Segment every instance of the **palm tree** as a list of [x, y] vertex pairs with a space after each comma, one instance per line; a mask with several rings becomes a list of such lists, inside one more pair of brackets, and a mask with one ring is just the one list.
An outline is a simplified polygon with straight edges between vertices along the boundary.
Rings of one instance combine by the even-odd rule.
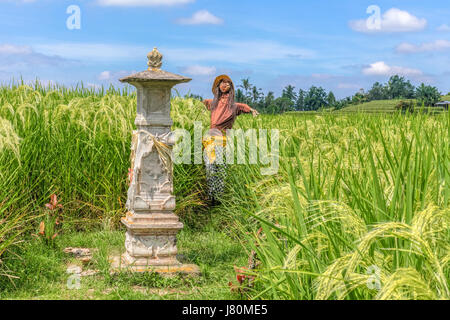
[[299, 92], [297, 96], [296, 106], [296, 110], [301, 111], [299, 110], [304, 110], [304, 101], [306, 94], [306, 93], [303, 89], [299, 89]]
[[334, 93], [331, 91], [330, 91], [327, 97], [327, 102], [329, 107], [333, 107], [336, 103], [336, 99]]
[[426, 106], [431, 106], [438, 102], [440, 100], [441, 96], [439, 90], [435, 87], [423, 85], [425, 84], [423, 82], [416, 90], [416, 94], [418, 102], [425, 105]]
[[244, 89], [245, 101], [246, 104], [250, 104], [252, 99], [252, 94], [251, 92], [252, 86], [250, 83], [249, 78], [245, 78], [247, 79], [241, 79], [242, 84], [237, 87], [240, 88]]
[[245, 103], [246, 101], [245, 96], [242, 90], [239, 88], [238, 90], [237, 88], [236, 95], [236, 101], [241, 103]]
[[294, 90], [295, 90], [295, 87], [291, 86], [293, 85], [289, 85], [284, 88], [286, 89], [283, 89], [282, 97], [285, 97], [289, 99], [295, 103], [297, 99], [297, 96]]
[[260, 99], [261, 96], [263, 96], [262, 89], [257, 89], [257, 88], [255, 85], [252, 89], [252, 98], [254, 103], [257, 103]]
[[269, 112], [269, 108], [274, 104], [275, 99], [274, 92], [270, 91], [269, 91], [267, 95], [265, 96], [263, 105], [262, 110], [265, 112]]
[[249, 81], [249, 78], [245, 79], [241, 79], [242, 84], [237, 87], [239, 87], [243, 88], [245, 91], [249, 91], [251, 87], [251, 85]]

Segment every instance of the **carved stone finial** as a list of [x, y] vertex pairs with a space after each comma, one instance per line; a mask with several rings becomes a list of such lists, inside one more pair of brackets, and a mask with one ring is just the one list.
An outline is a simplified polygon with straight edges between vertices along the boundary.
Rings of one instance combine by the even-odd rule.
[[158, 70], [160, 69], [162, 65], [162, 61], [163, 55], [158, 51], [156, 47], [147, 55], [148, 61], [149, 70], [153, 70], [154, 69]]

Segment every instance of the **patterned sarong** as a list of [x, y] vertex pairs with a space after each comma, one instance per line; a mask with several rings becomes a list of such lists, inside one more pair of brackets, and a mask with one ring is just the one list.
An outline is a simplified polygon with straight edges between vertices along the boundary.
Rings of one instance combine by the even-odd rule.
[[209, 136], [203, 140], [203, 145], [205, 150], [204, 155], [207, 183], [208, 191], [208, 195], [211, 200], [218, 200], [221, 196], [225, 189], [226, 170], [227, 168], [225, 156], [226, 148], [226, 137], [222, 136]]

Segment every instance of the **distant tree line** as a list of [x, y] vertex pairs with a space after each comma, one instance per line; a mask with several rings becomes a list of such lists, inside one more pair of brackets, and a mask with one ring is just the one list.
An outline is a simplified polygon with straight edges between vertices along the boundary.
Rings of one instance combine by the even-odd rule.
[[290, 111], [314, 111], [325, 108], [336, 108], [339, 104], [347, 102], [344, 100], [338, 101], [332, 91], [328, 92], [321, 87], [312, 86], [309, 90], [300, 89], [296, 91], [294, 86], [289, 85], [284, 88], [280, 97], [275, 97], [274, 92], [270, 91], [265, 95], [262, 90], [250, 84], [249, 79], [241, 79], [242, 83], [238, 87], [236, 93], [236, 101], [247, 104], [264, 113], [282, 113]]
[[[299, 89], [297, 92], [295, 86], [289, 85], [284, 88], [280, 97], [275, 97], [274, 92], [270, 91], [265, 95], [261, 89], [251, 84], [249, 78], [241, 80], [241, 84], [237, 85], [236, 98], [237, 102], [245, 103], [263, 113], [282, 113], [290, 111], [314, 111], [333, 108], [335, 110], [341, 109], [349, 105], [355, 105], [375, 100], [408, 99], [417, 99], [418, 104], [427, 106], [431, 106], [438, 102], [441, 98], [441, 94], [437, 88], [422, 83], [420, 86], [416, 87], [408, 80], [398, 75], [393, 75], [385, 85], [378, 82], [374, 83], [371, 89], [367, 93], [362, 88], [352, 96], [347, 97], [343, 99], [337, 99], [332, 91], [327, 92], [324, 88], [313, 86], [307, 90]], [[190, 94], [185, 97], [196, 98], [202, 100], [201, 96]]]
[[403, 77], [396, 75], [391, 77], [387, 83], [383, 85], [378, 82], [375, 83], [367, 94], [363, 94], [363, 99], [367, 101], [378, 100], [403, 99], [416, 99], [419, 105], [431, 106], [438, 102], [441, 98], [441, 94], [437, 88], [432, 86], [426, 85], [423, 82], [420, 86], [416, 87]]

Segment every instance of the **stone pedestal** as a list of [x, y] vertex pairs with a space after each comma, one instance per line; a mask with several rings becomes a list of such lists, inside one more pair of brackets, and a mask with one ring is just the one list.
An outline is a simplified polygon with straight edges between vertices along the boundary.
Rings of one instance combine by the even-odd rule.
[[[171, 128], [173, 123], [170, 114], [170, 100], [172, 87], [179, 83], [187, 82], [191, 79], [160, 70], [162, 55], [155, 49], [148, 55], [149, 63], [149, 69], [129, 76], [119, 80], [137, 87], [137, 116], [135, 122], [137, 130], [133, 132], [131, 164], [132, 173], [126, 206], [129, 211], [126, 217], [122, 219], [122, 223], [127, 227], [125, 246], [126, 252], [119, 260], [116, 256], [114, 264], [130, 268], [134, 271], [157, 270], [182, 270], [186, 269], [176, 258], [177, 253], [176, 238], [178, 232], [184, 226], [173, 212], [175, 208], [175, 199], [173, 191], [172, 147], [174, 143]], [[198, 272], [194, 265], [190, 267]]]

